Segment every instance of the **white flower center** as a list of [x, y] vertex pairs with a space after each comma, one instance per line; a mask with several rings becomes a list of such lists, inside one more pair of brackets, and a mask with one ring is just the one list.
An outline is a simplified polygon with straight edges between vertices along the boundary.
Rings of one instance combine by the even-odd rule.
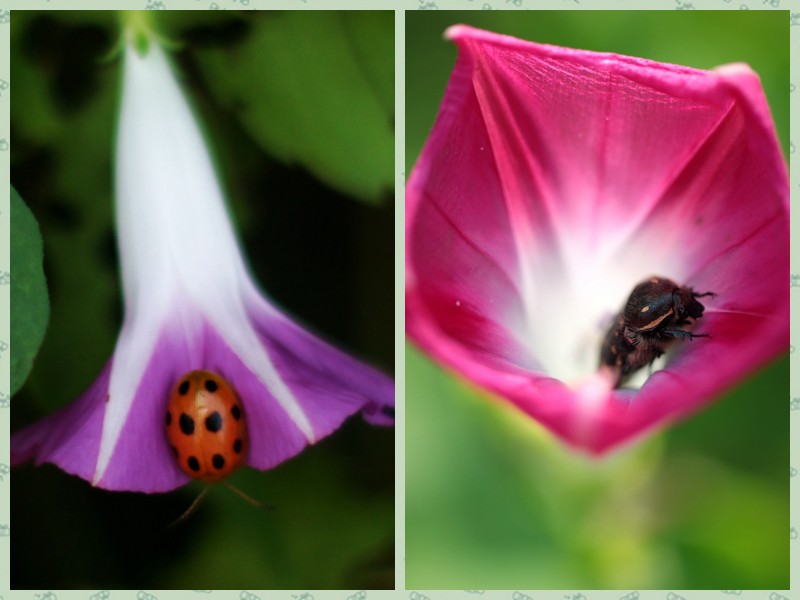
[[[571, 241], [562, 248], [564, 259], [557, 261], [551, 258], [537, 259], [534, 253], [529, 253], [529, 288], [525, 292], [525, 314], [512, 317], [514, 324], [509, 328], [517, 333], [520, 344], [528, 351], [533, 362], [539, 365], [546, 374], [559, 379], [570, 385], [576, 385], [592, 376], [598, 370], [601, 347], [605, 336], [636, 284], [653, 275], [668, 277], [680, 281], [685, 269], [673, 256], [661, 252], [655, 253], [644, 241], [630, 242], [614, 251], [609, 244], [598, 243], [597, 249], [585, 249], [582, 241]], [[643, 369], [636, 378], [629, 380], [626, 386], [639, 387], [647, 377], [649, 370]]]

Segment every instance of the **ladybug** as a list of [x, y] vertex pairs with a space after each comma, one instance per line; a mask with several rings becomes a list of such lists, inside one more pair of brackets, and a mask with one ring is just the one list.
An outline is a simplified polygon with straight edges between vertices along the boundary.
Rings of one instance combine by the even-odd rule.
[[699, 337], [709, 337], [709, 334], [697, 334], [679, 328], [701, 318], [706, 307], [696, 299], [707, 296], [717, 296], [712, 292], [697, 293], [689, 286], [681, 286], [669, 279], [662, 277], [652, 277], [635, 286], [622, 310], [616, 317], [605, 337], [600, 354], [600, 364], [618, 370], [615, 387], [619, 387], [630, 375], [642, 367], [650, 364], [664, 353], [666, 347], [673, 339], [690, 340]]
[[169, 443], [180, 468], [191, 477], [210, 483], [222, 480], [243, 464], [246, 456], [248, 439], [245, 418], [241, 402], [233, 387], [223, 377], [210, 371], [196, 370], [182, 376], [174, 386], [169, 396], [166, 418], [166, 432]]

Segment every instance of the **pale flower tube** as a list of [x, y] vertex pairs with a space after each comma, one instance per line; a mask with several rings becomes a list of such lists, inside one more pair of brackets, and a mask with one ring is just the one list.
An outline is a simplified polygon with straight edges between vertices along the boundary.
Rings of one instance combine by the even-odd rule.
[[360, 411], [372, 424], [391, 425], [394, 421], [394, 385], [392, 379], [316, 338], [291, 321], [260, 292], [249, 273], [225, 207], [224, 197], [205, 143], [192, 112], [161, 47], [154, 40], [137, 50], [130, 38], [124, 48], [124, 75], [116, 151], [116, 219], [125, 306], [125, 320], [113, 354], [92, 386], [71, 405], [11, 436], [12, 462], [50, 462], [105, 489], [153, 492], [170, 490], [190, 481], [176, 464], [165, 435], [164, 420], [169, 391], [182, 375], [195, 369], [217, 372], [234, 386], [244, 406], [250, 433], [250, 449], [245, 463], [257, 469], [269, 469], [334, 431], [349, 416]]

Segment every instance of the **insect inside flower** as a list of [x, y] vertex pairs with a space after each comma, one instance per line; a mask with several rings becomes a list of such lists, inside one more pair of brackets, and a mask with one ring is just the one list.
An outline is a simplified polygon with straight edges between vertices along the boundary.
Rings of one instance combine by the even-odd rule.
[[674, 339], [689, 340], [699, 337], [710, 337], [709, 334], [699, 334], [679, 328], [701, 318], [705, 307], [696, 298], [717, 295], [712, 292], [697, 293], [689, 286], [680, 286], [670, 279], [659, 277], [651, 277], [635, 286], [624, 307], [616, 317], [605, 338], [601, 348], [600, 364], [617, 370], [615, 387], [619, 387], [631, 374], [663, 355], [668, 344]]

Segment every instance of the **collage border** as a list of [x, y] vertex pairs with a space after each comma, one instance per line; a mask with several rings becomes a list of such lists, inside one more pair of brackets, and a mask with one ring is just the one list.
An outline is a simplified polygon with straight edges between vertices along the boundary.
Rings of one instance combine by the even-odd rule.
[[[412, 600], [558, 600], [694, 600], [699, 598], [785, 600], [800, 596], [795, 590], [800, 586], [800, 561], [798, 531], [800, 527], [800, 477], [791, 474], [790, 545], [790, 591], [694, 590], [602, 590], [493, 591], [483, 590], [435, 591], [407, 590], [404, 585], [404, 405], [404, 217], [405, 151], [403, 134], [395, 137], [396, 206], [395, 247], [395, 369], [398, 400], [395, 467], [396, 483], [396, 590], [382, 591], [351, 590], [299, 591], [122, 590], [78, 591], [48, 590], [9, 591], [11, 534], [9, 452], [10, 428], [10, 302], [9, 213], [10, 191], [10, 118], [11, 86], [9, 25], [15, 10], [130, 10], [153, 9], [192, 10], [238, 9], [243, 10], [352, 10], [365, 9], [395, 11], [395, 87], [396, 132], [405, 131], [405, 107], [404, 12], [422, 9], [625, 10], [645, 8], [631, 1], [611, 0], [383, 0], [356, 1], [312, 0], [150, 0], [124, 1], [106, 0], [0, 0], [0, 600], [30, 599], [35, 600], [115, 600], [133, 598], [140, 600], [166, 600], [185, 597], [222, 599], [263, 600], [267, 597], [291, 600], [378, 600], [403, 597]], [[800, 167], [796, 157], [796, 140], [800, 140], [800, 30], [800, 0], [655, 0], [648, 2], [647, 10], [697, 9], [702, 10], [782, 10], [789, 20], [791, 61], [790, 74], [793, 95], [790, 105], [790, 178], [792, 206], [797, 206], [800, 195]], [[794, 352], [800, 341], [800, 209], [791, 211], [791, 244], [790, 399], [790, 464], [795, 475], [800, 466], [800, 352]]]

